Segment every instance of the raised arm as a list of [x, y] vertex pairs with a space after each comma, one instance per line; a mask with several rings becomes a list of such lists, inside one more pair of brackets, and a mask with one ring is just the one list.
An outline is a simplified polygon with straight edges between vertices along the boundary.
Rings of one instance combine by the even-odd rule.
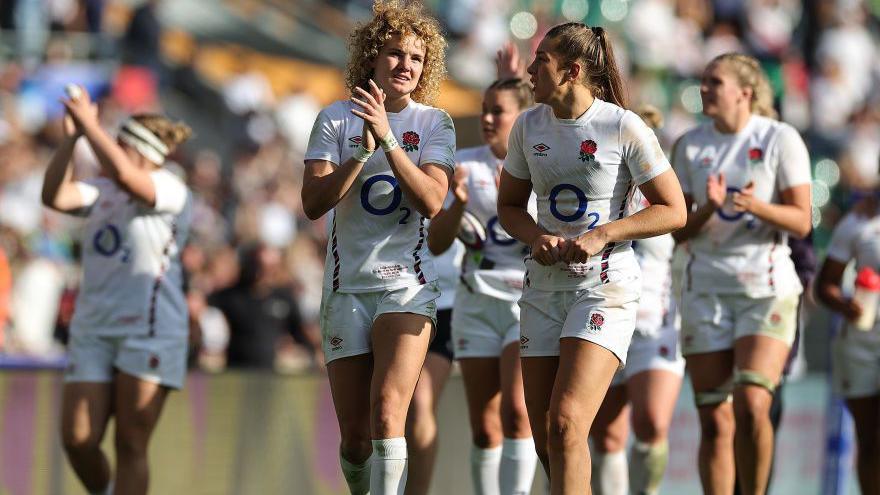
[[88, 141], [96, 155], [103, 171], [121, 187], [137, 199], [152, 207], [156, 205], [156, 189], [149, 170], [136, 166], [123, 149], [100, 125], [97, 112], [89, 99], [87, 92], [83, 90], [81, 95], [75, 99], [66, 99], [62, 100], [69, 114], [73, 119], [79, 131]]
[[64, 138], [55, 152], [44, 175], [42, 190], [42, 201], [45, 206], [61, 212], [73, 212], [86, 206], [86, 198], [83, 198], [73, 178], [73, 171], [70, 165], [73, 152], [77, 141], [80, 136], [70, 116], [65, 116], [63, 125], [64, 133]]
[[[355, 88], [356, 95], [350, 100], [362, 108], [359, 110], [353, 109], [352, 113], [362, 118], [381, 144], [392, 171], [403, 192], [419, 213], [428, 218], [434, 217], [442, 208], [448, 189], [451, 173], [451, 169], [442, 164], [427, 162], [418, 166], [411, 161], [405, 151], [400, 147], [392, 133], [384, 105], [385, 95], [371, 79], [369, 92], [361, 88]], [[440, 129], [440, 132], [451, 132], [454, 140], [454, 132], [451, 121], [440, 126], [448, 125], [448, 129]]]

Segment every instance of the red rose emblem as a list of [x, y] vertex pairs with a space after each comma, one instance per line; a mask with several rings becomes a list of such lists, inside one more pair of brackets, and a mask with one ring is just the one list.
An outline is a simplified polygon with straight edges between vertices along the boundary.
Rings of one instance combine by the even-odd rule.
[[597, 150], [597, 145], [594, 141], [590, 140], [586, 140], [581, 143], [580, 150], [583, 153], [590, 154], [594, 154]]
[[420, 142], [420, 137], [415, 132], [410, 131], [403, 133], [403, 139], [404, 143], [414, 145], [418, 145]]
[[402, 147], [405, 151], [410, 152], [418, 150], [418, 146], [420, 142], [420, 138], [418, 134], [412, 131], [408, 131], [403, 134], [402, 138], [403, 142]]
[[763, 151], [759, 148], [753, 148], [749, 149], [748, 154], [749, 160], [753, 161], [757, 161], [762, 159], [763, 155]]
[[590, 319], [591, 324], [600, 327], [604, 324], [604, 318], [601, 314], [595, 313], [591, 315], [591, 321]]

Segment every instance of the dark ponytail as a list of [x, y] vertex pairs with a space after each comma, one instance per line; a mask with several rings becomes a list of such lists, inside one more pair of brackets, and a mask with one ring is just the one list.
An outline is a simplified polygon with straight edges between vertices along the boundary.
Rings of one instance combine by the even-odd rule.
[[589, 27], [582, 23], [565, 23], [552, 27], [545, 37], [556, 41], [555, 53], [560, 56], [566, 66], [576, 61], [580, 63], [586, 76], [586, 83], [590, 88], [594, 96], [624, 108], [628, 105], [627, 99], [619, 69], [616, 62], [613, 51], [606, 32], [602, 27]]

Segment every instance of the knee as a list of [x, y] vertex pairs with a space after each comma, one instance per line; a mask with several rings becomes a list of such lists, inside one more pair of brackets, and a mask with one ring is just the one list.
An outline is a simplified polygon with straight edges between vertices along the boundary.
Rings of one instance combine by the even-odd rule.
[[511, 438], [521, 438], [530, 435], [530, 429], [527, 411], [524, 403], [519, 403], [511, 401], [502, 403], [501, 412], [501, 420], [505, 435]]
[[772, 401], [772, 395], [767, 389], [756, 386], [738, 386], [734, 391], [734, 395], [733, 408], [737, 426], [746, 431], [751, 431], [761, 424], [770, 422], [769, 413]]
[[100, 448], [101, 437], [96, 433], [87, 428], [67, 428], [62, 431], [62, 444], [64, 449], [68, 454], [73, 456], [94, 451]]
[[702, 437], [702, 441], [715, 442], [726, 442], [732, 440], [735, 430], [735, 420], [728, 404], [724, 404], [714, 407], [705, 407], [700, 409], [700, 421]]
[[365, 421], [358, 420], [354, 421], [340, 421], [340, 431], [341, 435], [340, 448], [340, 452], [343, 457], [348, 460], [355, 463], [367, 458], [372, 453], [372, 446], [369, 426]]
[[484, 449], [496, 447], [501, 444], [502, 438], [502, 429], [497, 418], [493, 418], [485, 416], [479, 419], [477, 424], [473, 425], [472, 438], [473, 445], [479, 448]]
[[634, 411], [632, 420], [633, 429], [637, 439], [645, 443], [653, 444], [665, 440], [668, 434], [668, 424], [665, 424], [664, 420], [660, 418], [660, 415], [650, 410], [645, 411]]
[[405, 427], [406, 415], [408, 403], [400, 394], [390, 392], [381, 394], [379, 398], [371, 408], [371, 425], [375, 433], [381, 438], [387, 438], [391, 431], [398, 431]]
[[576, 445], [586, 439], [587, 434], [590, 425], [584, 424], [584, 421], [577, 412], [574, 407], [563, 404], [555, 411], [551, 408], [549, 421], [548, 436], [549, 447], [555, 451]]
[[115, 446], [117, 455], [121, 457], [145, 457], [146, 455], [148, 440], [148, 434], [140, 429], [132, 426], [125, 427], [117, 425], [115, 440]]

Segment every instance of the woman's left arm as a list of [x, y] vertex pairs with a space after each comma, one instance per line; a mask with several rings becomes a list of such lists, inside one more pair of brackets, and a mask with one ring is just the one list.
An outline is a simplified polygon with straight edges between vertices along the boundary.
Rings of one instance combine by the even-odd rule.
[[799, 239], [806, 237], [812, 228], [811, 209], [811, 184], [803, 184], [780, 191], [781, 204], [762, 201], [754, 197], [754, 184], [750, 183], [738, 193], [733, 194], [734, 210], [744, 212], [748, 212], [765, 223], [786, 231]]
[[76, 126], [88, 141], [96, 156], [104, 172], [133, 196], [151, 207], [156, 205], [156, 188], [149, 171], [137, 167], [133, 164], [119, 144], [101, 127], [96, 108], [89, 98], [87, 93], [84, 89], [78, 99], [64, 99], [62, 102], [75, 122]]
[[754, 184], [750, 183], [741, 191], [733, 195], [734, 210], [750, 213], [763, 222], [790, 233], [799, 239], [808, 235], [812, 227], [811, 188], [811, 168], [809, 155], [806, 146], [797, 131], [787, 124], [779, 124], [782, 126], [775, 144], [778, 163], [775, 187], [779, 190], [781, 204], [766, 202], [754, 197]]

